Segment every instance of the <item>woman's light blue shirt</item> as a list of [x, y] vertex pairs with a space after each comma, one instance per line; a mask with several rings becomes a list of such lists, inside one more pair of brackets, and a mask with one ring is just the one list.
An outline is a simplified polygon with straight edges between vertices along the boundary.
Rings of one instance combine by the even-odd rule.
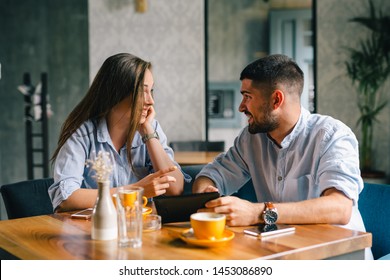
[[[137, 132], [133, 140], [131, 150], [132, 160], [135, 172], [133, 172], [127, 158], [126, 146], [122, 147], [118, 153], [114, 147], [108, 131], [107, 124], [105, 118], [99, 121], [95, 120], [88, 120], [69, 138], [60, 150], [55, 162], [54, 169], [54, 183], [49, 189], [49, 195], [52, 201], [53, 209], [56, 209], [61, 202], [65, 200], [77, 189], [82, 188], [97, 189], [97, 184], [90, 168], [85, 165], [87, 159], [90, 159], [100, 151], [108, 152], [114, 160], [114, 169], [111, 177], [112, 187], [115, 187], [135, 183], [149, 174], [154, 172], [151, 160], [147, 151], [147, 147], [142, 141], [141, 135]], [[165, 151], [172, 160], [174, 160], [174, 154], [171, 148], [167, 144], [167, 138], [158, 122], [154, 120], [153, 125], [159, 135], [161, 143]], [[189, 176], [184, 174], [186, 183], [192, 179]], [[176, 166], [180, 167], [175, 161]]]

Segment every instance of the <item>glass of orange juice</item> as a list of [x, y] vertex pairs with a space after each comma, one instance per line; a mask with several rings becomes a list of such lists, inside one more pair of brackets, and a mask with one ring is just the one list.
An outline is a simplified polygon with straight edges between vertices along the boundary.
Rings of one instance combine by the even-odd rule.
[[116, 205], [118, 216], [118, 243], [120, 247], [126, 247], [137, 248], [142, 246], [143, 215], [142, 214], [144, 206], [147, 202], [147, 198], [143, 196], [144, 189], [141, 187], [128, 185], [124, 186], [117, 187], [116, 201]]

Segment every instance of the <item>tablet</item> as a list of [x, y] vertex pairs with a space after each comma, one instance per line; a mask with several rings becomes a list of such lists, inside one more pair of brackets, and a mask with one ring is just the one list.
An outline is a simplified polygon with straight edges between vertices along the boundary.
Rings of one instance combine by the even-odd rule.
[[156, 210], [158, 214], [162, 219], [162, 223], [168, 223], [177, 222], [190, 221], [191, 214], [196, 213], [200, 209], [205, 207], [205, 203], [221, 196], [218, 192], [211, 192], [209, 193], [201, 193], [191, 194], [179, 196], [162, 196], [153, 198]]

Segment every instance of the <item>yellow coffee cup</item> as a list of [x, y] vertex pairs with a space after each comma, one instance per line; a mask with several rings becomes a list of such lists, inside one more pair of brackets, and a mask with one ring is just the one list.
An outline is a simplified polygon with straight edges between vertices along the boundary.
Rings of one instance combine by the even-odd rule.
[[[122, 192], [118, 195], [120, 195], [120, 200], [122, 204], [124, 207], [133, 205], [136, 199], [136, 193], [134, 192]], [[112, 195], [112, 199], [115, 206], [116, 206], [117, 200], [117, 193], [115, 193]], [[143, 207], [145, 207], [147, 205], [148, 201], [147, 197], [143, 196], [142, 197], [143, 203]]]
[[195, 213], [190, 216], [191, 224], [194, 234], [197, 239], [204, 240], [217, 240], [222, 238], [224, 232], [226, 221], [226, 217], [224, 214], [220, 214], [211, 212], [198, 212], [200, 213]]

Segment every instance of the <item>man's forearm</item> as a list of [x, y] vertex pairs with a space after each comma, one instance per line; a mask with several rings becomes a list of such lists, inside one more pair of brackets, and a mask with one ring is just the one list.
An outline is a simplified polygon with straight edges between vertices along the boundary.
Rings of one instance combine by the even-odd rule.
[[201, 193], [205, 192], [208, 187], [211, 186], [216, 187], [214, 181], [209, 178], [204, 176], [201, 176], [197, 178], [193, 184], [192, 188], [192, 192], [195, 193]]

